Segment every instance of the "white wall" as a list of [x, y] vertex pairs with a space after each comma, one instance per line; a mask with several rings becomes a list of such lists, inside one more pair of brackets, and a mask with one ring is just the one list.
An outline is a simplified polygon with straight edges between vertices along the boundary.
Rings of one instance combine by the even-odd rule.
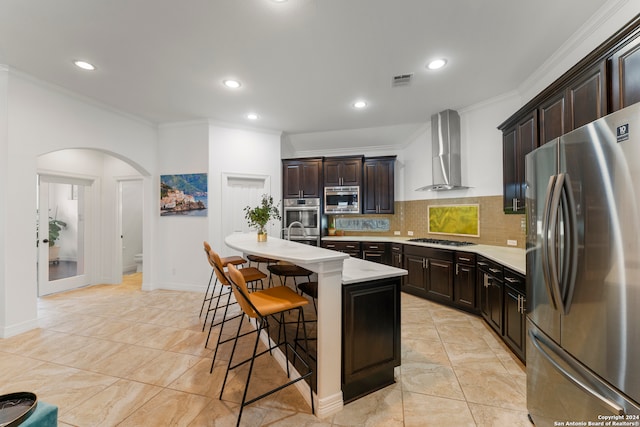
[[[0, 64], [0, 194], [6, 194], [8, 190], [9, 174], [8, 167], [8, 69], [4, 65]], [[6, 230], [9, 225], [6, 218], [9, 205], [0, 197], [0, 328], [6, 324], [3, 320], [6, 319], [8, 307], [10, 303], [10, 294], [7, 288], [7, 272], [5, 266], [6, 255], [11, 249], [6, 238]]]
[[[210, 197], [209, 222], [210, 226], [209, 235], [209, 242], [213, 249], [226, 256], [235, 252], [223, 244], [224, 238], [222, 227], [222, 216], [230, 214], [225, 210], [226, 201], [222, 199], [222, 174], [240, 174], [261, 175], [270, 177], [271, 188], [270, 193], [277, 202], [282, 198], [281, 180], [281, 154], [281, 133], [242, 129], [236, 129], [213, 124], [210, 127], [209, 144], [210, 148], [209, 169], [209, 193]], [[279, 226], [273, 225], [267, 230], [270, 235], [279, 235]]]
[[[4, 217], [0, 216], [0, 229], [5, 230], [2, 236], [2, 246], [5, 250], [2, 261], [4, 272], [0, 284], [0, 292], [3, 296], [4, 310], [0, 319], [0, 336], [14, 335], [35, 326], [37, 314], [36, 250], [34, 239], [36, 223], [36, 176], [38, 155], [66, 148], [90, 148], [104, 151], [130, 160], [148, 174], [156, 175], [156, 130], [152, 125], [112, 111], [19, 73], [9, 70], [6, 95], [0, 103], [7, 102], [6, 139], [6, 144], [2, 144], [0, 136], [0, 147], [6, 145], [6, 166], [3, 170], [5, 182], [0, 181], [4, 188], [0, 196], [0, 206], [7, 206]], [[153, 246], [152, 222], [145, 234], [145, 246]], [[150, 193], [145, 192], [145, 204], [151, 203]], [[145, 277], [145, 282], [153, 280], [152, 270]]]
[[[146, 215], [158, 217], [158, 244], [152, 254], [157, 258], [158, 286], [167, 289], [198, 290], [206, 286], [211, 271], [207, 264], [201, 244], [208, 234], [208, 217], [188, 216], [168, 216], [160, 217], [159, 193], [154, 205], [155, 210]], [[207, 173], [209, 165], [208, 158], [209, 154], [208, 139], [209, 128], [207, 121], [161, 125], [159, 131], [158, 158], [158, 175], [154, 180], [159, 190], [160, 175], [203, 173]], [[209, 187], [208, 215], [211, 215], [211, 191]]]

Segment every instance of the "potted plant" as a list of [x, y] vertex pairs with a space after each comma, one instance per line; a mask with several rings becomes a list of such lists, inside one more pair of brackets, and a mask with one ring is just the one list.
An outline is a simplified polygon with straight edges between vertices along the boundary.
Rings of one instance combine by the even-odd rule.
[[266, 241], [267, 236], [266, 227], [267, 223], [272, 219], [280, 220], [281, 218], [278, 207], [274, 204], [273, 197], [263, 193], [261, 202], [258, 206], [251, 208], [253, 207], [248, 206], [244, 208], [246, 218], [249, 226], [257, 228], [258, 236], [258, 241]]
[[49, 260], [56, 263], [59, 257], [59, 251], [60, 247], [55, 245], [56, 241], [60, 238], [60, 234], [61, 230], [67, 226], [66, 222], [59, 220], [56, 218], [49, 217], [49, 243]]
[[332, 217], [328, 229], [328, 235], [332, 236], [335, 235], [336, 231], [335, 222], [335, 218]]

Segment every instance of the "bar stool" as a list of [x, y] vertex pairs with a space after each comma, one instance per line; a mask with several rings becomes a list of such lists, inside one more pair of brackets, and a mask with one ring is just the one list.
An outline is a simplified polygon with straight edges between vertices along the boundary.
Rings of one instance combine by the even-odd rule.
[[[238, 329], [224, 379], [219, 398], [222, 398], [229, 372], [234, 369], [245, 364], [250, 363], [244, 391], [236, 426], [239, 426], [244, 407], [314, 374], [309, 364], [286, 339], [286, 329], [282, 327], [284, 323], [284, 312], [291, 310], [298, 309], [298, 330], [302, 319], [304, 336], [306, 340], [306, 332], [303, 307], [308, 304], [308, 300], [285, 286], [279, 286], [249, 293], [244, 278], [239, 270], [234, 265], [229, 265], [228, 271], [232, 289], [243, 313]], [[303, 375], [247, 401], [247, 393], [254, 364], [256, 358], [284, 345], [287, 355], [291, 350], [294, 356], [300, 360], [308, 371]], [[242, 322], [245, 316], [256, 321], [257, 327], [255, 331], [256, 335], [252, 356], [246, 360], [233, 364], [233, 357], [239, 336], [247, 335], [247, 333], [241, 335]], [[269, 341], [268, 349], [257, 353], [261, 331], [268, 328], [268, 321], [269, 317], [276, 320], [284, 331], [284, 341], [273, 344]], [[311, 410], [315, 414], [312, 390], [310, 386]], [[290, 380], [289, 363], [287, 363], [287, 376]]]
[[[223, 269], [234, 264], [224, 264], [221, 257], [212, 249], [209, 251], [211, 263], [214, 267], [214, 272], [216, 273], [217, 279], [221, 284], [220, 291], [215, 307], [205, 345], [207, 348], [212, 329], [216, 326], [222, 325], [227, 321], [232, 319], [227, 319], [228, 308], [231, 303], [231, 293], [232, 295], [231, 285]], [[246, 267], [239, 270], [246, 283], [253, 284], [252, 289], [256, 289], [257, 282], [260, 282], [262, 290], [264, 287], [263, 279], [268, 276], [254, 267]], [[224, 312], [221, 320], [216, 323], [215, 318], [218, 309], [224, 308]], [[220, 298], [227, 295], [227, 300], [224, 305], [220, 305]], [[224, 287], [229, 288], [227, 292], [223, 294], [222, 291]], [[214, 355], [214, 360], [217, 353], [218, 343]], [[220, 335], [217, 340], [220, 341]]]
[[311, 297], [314, 307], [317, 316], [317, 308], [316, 301], [318, 297], [318, 281], [307, 281], [309, 282], [304, 282], [297, 285], [297, 288], [301, 291], [301, 295], [305, 294]]
[[311, 281], [311, 276], [313, 272], [305, 268], [293, 264], [280, 262], [277, 264], [268, 266], [267, 269], [270, 272], [269, 277], [269, 287], [271, 287], [273, 282], [272, 275], [279, 276], [283, 286], [286, 286], [287, 278], [292, 277], [294, 282], [294, 288], [297, 287], [297, 277], [307, 277], [307, 282]]
[[278, 262], [278, 260], [276, 259], [254, 255], [250, 254], [252, 255], [247, 255], [247, 259], [249, 260], [249, 265], [250, 267], [254, 261], [257, 265], [256, 268], [260, 269], [260, 264], [266, 264], [268, 267], [270, 264], [274, 264]]
[[[203, 243], [205, 253], [208, 261], [212, 268], [210, 277], [205, 293], [200, 312], [199, 317], [200, 318], [204, 308], [206, 302], [209, 301], [207, 312], [203, 324], [203, 332], [206, 324], [209, 311], [211, 311], [211, 306], [213, 298], [217, 298], [213, 295], [215, 294], [215, 286], [218, 281], [217, 277], [211, 290], [211, 296], [208, 296], [214, 274], [215, 269], [210, 260], [209, 253], [211, 249], [210, 245], [206, 240]], [[239, 256], [230, 256], [222, 258], [223, 265], [231, 264], [236, 265], [247, 263], [247, 260]]]

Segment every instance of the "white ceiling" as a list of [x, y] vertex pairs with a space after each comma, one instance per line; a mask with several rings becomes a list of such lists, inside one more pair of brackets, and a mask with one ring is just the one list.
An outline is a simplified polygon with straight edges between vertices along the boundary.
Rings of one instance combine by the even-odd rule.
[[[525, 80], [607, 2], [600, 0], [293, 0], [278, 4], [270, 0], [0, 0], [0, 63], [154, 123], [177, 122], [204, 119], [295, 134], [390, 126], [409, 134], [434, 113], [447, 108], [459, 109], [513, 90]], [[392, 76], [413, 72], [413, 80], [410, 86], [391, 88]], [[427, 71], [424, 66], [431, 58], [446, 57], [450, 63], [440, 71]], [[80, 58], [96, 64], [98, 70], [84, 73], [71, 63]], [[237, 78], [244, 85], [234, 92], [221, 85], [224, 78]], [[368, 109], [357, 112], [350, 104], [359, 97], [369, 101]], [[244, 116], [251, 111], [260, 114], [259, 121], [249, 123]]]

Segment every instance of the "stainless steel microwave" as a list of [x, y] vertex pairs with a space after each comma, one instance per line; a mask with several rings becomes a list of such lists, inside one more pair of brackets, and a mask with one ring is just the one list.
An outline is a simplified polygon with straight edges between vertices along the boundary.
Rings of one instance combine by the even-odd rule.
[[352, 213], [356, 214], [360, 213], [360, 186], [339, 186], [335, 187], [324, 187], [324, 214], [339, 214]]

